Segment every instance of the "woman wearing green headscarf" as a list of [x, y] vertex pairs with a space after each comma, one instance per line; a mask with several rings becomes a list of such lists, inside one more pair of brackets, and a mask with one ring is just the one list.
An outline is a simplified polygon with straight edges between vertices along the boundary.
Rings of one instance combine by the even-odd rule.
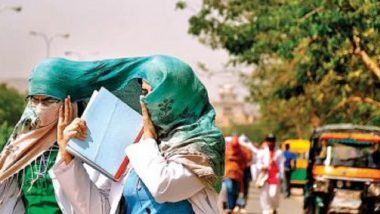
[[[161, 56], [129, 58], [88, 62], [75, 62], [62, 59], [50, 59], [43, 62], [34, 69], [30, 78], [29, 96], [44, 95], [63, 101], [69, 94], [71, 98], [65, 101], [66, 111], [61, 111], [61, 119], [58, 126], [58, 142], [61, 147], [57, 162], [50, 172], [58, 204], [64, 213], [114, 213], [121, 208], [127, 213], [149, 212], [154, 213], [176, 212], [193, 213], [217, 213], [216, 199], [223, 173], [224, 149], [224, 141], [220, 132], [214, 125], [215, 112], [209, 102], [206, 90], [188, 65], [173, 57]], [[70, 137], [85, 137], [85, 130], [83, 121], [76, 119], [69, 125], [71, 104], [89, 98], [93, 91], [103, 86], [112, 92], [137, 111], [141, 111], [140, 102], [141, 86], [137, 80], [143, 79], [145, 90], [149, 92], [141, 101], [143, 105], [145, 138], [139, 143], [126, 148], [126, 153], [130, 160], [130, 167], [126, 176], [119, 182], [112, 182], [92, 169], [86, 167], [76, 158], [71, 159], [64, 147]], [[75, 112], [75, 106], [71, 111]]]
[[44, 213], [48, 214], [57, 213], [62, 213], [55, 198], [54, 189], [48, 171], [52, 166], [58, 155], [58, 147], [55, 143], [56, 139], [57, 115], [61, 102], [57, 99], [45, 96], [30, 96], [24, 112], [20, 120], [16, 126], [4, 149], [0, 154], [0, 213], [22, 213], [35, 214]]

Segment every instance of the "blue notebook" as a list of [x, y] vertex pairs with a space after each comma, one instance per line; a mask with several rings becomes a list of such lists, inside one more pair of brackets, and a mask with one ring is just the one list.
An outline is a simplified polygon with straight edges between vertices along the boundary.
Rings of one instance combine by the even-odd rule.
[[141, 138], [143, 125], [142, 116], [106, 89], [102, 88], [97, 92], [95, 90], [82, 116], [86, 122], [87, 128], [87, 138], [83, 141], [74, 138], [69, 141], [67, 149], [70, 153], [79, 158], [105, 175], [113, 180], [118, 181], [124, 173], [128, 163], [125, 153], [125, 148], [130, 144], [138, 142]]

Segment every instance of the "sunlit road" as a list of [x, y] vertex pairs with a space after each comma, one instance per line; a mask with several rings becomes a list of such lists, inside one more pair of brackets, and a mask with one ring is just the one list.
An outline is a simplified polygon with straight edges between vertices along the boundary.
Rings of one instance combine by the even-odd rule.
[[[301, 214], [303, 213], [302, 208], [303, 201], [302, 190], [300, 189], [292, 189], [292, 195], [290, 198], [286, 198], [286, 199], [281, 195], [280, 207], [277, 211], [277, 213], [282, 214]], [[246, 209], [247, 209], [247, 213], [252, 214], [257, 214], [261, 213], [261, 209], [259, 200], [260, 194], [260, 190], [256, 189], [251, 184], [250, 193], [250, 197], [248, 201]]]

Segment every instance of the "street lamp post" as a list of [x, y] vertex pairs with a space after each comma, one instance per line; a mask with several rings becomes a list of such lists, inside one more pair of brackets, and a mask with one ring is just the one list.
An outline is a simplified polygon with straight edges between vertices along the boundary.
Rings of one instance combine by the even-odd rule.
[[68, 39], [70, 35], [68, 34], [56, 34], [52, 36], [49, 37], [49, 36], [43, 33], [34, 31], [32, 31], [31, 30], [30, 35], [35, 36], [40, 36], [44, 41], [46, 45], [47, 58], [48, 57], [50, 56], [50, 47], [53, 40], [57, 38], [61, 38]]
[[20, 6], [2, 6], [4, 7], [0, 7], [0, 12], [8, 10], [11, 10], [15, 12], [20, 12], [22, 11], [22, 7]]

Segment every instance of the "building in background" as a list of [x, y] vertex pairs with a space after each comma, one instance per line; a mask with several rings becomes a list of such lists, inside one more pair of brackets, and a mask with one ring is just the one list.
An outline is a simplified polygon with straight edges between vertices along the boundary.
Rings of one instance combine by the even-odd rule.
[[232, 125], [246, 125], [251, 124], [255, 122], [258, 116], [258, 107], [250, 105], [242, 101], [240, 101], [237, 92], [235, 91], [235, 87], [231, 84], [226, 84], [219, 87], [219, 100], [211, 101], [214, 107], [216, 112], [216, 122], [217, 126], [222, 127], [228, 127]]

